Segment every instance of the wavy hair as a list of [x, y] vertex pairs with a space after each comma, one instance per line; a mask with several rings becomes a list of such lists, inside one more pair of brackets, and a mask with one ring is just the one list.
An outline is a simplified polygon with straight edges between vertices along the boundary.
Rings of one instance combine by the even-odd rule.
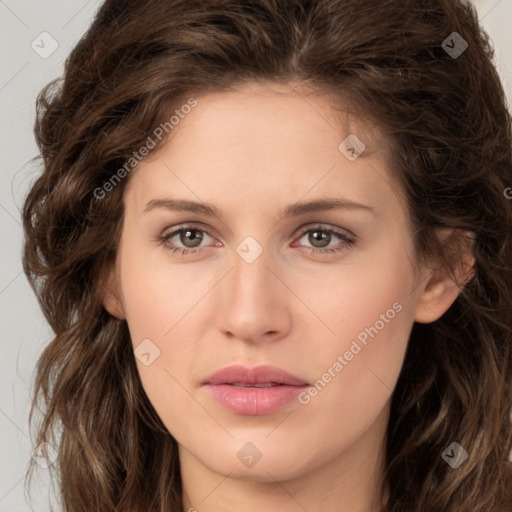
[[[414, 324], [400, 377], [393, 393], [386, 445], [385, 481], [390, 493], [382, 506], [382, 512], [494, 512], [512, 509], [512, 420], [512, 125], [504, 91], [494, 64], [494, 49], [471, 4], [456, 0], [107, 0], [67, 59], [63, 76], [49, 83], [38, 96], [35, 133], [43, 169], [30, 188], [23, 207], [24, 244], [23, 267], [55, 336], [38, 358], [29, 422], [33, 426], [36, 405], [43, 412], [36, 426], [35, 445], [56, 446], [59, 490], [65, 512], [182, 511], [181, 482], [177, 445], [149, 402], [139, 378], [126, 322], [110, 316], [102, 306], [103, 269], [115, 259], [123, 217], [123, 195], [128, 175], [99, 200], [97, 192], [146, 142], [149, 135], [190, 95], [226, 90], [244, 82], [298, 83], [351, 101], [359, 113], [380, 126], [393, 145], [393, 166], [403, 186], [414, 229], [414, 241], [420, 258], [437, 252], [450, 270], [462, 254], [455, 244], [438, 245], [434, 229], [444, 227], [474, 233], [474, 276], [442, 318], [430, 324]], [[442, 458], [443, 451], [457, 441], [470, 455], [458, 469], [452, 469]], [[447, 51], [455, 46], [454, 31], [468, 44], [458, 57]], [[31, 460], [27, 476], [36, 468]]]

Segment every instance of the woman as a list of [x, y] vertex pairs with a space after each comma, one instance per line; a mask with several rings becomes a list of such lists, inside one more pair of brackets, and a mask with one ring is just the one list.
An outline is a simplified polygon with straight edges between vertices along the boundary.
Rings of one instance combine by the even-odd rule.
[[107, 0], [67, 61], [63, 80], [51, 83], [39, 96], [36, 135], [45, 169], [28, 194], [24, 208], [24, 267], [56, 336], [38, 360], [34, 404], [40, 396], [45, 410], [35, 444], [56, 447], [63, 507], [67, 511], [273, 511], [500, 512], [512, 509], [512, 421], [512, 204], [506, 192], [512, 185], [511, 120], [487, 35], [480, 29], [474, 8], [460, 1], [317, 1], [235, 0], [122, 2]]

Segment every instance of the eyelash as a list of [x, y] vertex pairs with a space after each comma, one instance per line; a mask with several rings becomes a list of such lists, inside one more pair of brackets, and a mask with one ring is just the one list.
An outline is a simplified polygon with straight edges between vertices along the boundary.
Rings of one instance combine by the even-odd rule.
[[[309, 226], [302, 229], [297, 239], [298, 240], [308, 233], [318, 231], [335, 235], [344, 245], [338, 248], [327, 248], [319, 249], [312, 247], [305, 247], [305, 249], [309, 249], [311, 254], [315, 254], [338, 253], [349, 248], [355, 243], [355, 239], [345, 232], [330, 228], [328, 229], [319, 224], [315, 226]], [[213, 236], [205, 229], [192, 225], [181, 225], [179, 228], [174, 230], [170, 233], [157, 237], [158, 243], [165, 246], [175, 254], [178, 252], [183, 256], [201, 252], [204, 248], [194, 249], [190, 249], [179, 247], [169, 247], [168, 244], [170, 239], [186, 230], [202, 232], [213, 238]]]

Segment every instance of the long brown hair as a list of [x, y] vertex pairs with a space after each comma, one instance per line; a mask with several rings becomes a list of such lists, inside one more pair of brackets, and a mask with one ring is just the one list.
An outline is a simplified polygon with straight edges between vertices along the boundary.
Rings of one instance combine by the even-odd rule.
[[[65, 512], [182, 511], [180, 471], [176, 444], [151, 405], [141, 385], [126, 323], [109, 315], [102, 306], [103, 268], [115, 258], [123, 216], [122, 193], [130, 177], [126, 164], [170, 114], [196, 93], [225, 90], [244, 81], [268, 80], [283, 83], [299, 83], [352, 100], [359, 111], [383, 129], [393, 144], [394, 167], [403, 185], [414, 226], [415, 241], [420, 258], [439, 250], [449, 267], [458, 253], [437, 244], [434, 228], [447, 227], [474, 233], [475, 275], [446, 314], [432, 324], [414, 324], [404, 363], [393, 397], [387, 438], [385, 479], [390, 493], [382, 512], [486, 512], [512, 508], [512, 469], [508, 460], [512, 445], [512, 168], [511, 119], [500, 80], [493, 63], [493, 47], [471, 4], [456, 0], [107, 0], [66, 62], [64, 77], [50, 83], [38, 96], [35, 132], [44, 170], [29, 192], [23, 210], [25, 236], [23, 266], [55, 336], [38, 359], [30, 421], [40, 401], [43, 414], [37, 428], [35, 446], [45, 442], [57, 448], [60, 494]], [[455, 470], [441, 456], [456, 441], [470, 456]]]

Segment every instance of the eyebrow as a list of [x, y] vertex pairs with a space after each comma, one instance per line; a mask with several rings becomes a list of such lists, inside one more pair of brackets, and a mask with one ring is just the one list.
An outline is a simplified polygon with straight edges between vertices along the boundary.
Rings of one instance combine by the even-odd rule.
[[[350, 200], [338, 198], [325, 198], [308, 202], [296, 203], [288, 206], [281, 212], [280, 217], [294, 217], [310, 213], [332, 210], [356, 210], [367, 211], [374, 214], [374, 207], [355, 202]], [[143, 212], [148, 212], [158, 208], [162, 208], [177, 211], [186, 211], [222, 219], [222, 214], [220, 210], [211, 204], [187, 200], [166, 198], [164, 199], [154, 199], [148, 202]]]

